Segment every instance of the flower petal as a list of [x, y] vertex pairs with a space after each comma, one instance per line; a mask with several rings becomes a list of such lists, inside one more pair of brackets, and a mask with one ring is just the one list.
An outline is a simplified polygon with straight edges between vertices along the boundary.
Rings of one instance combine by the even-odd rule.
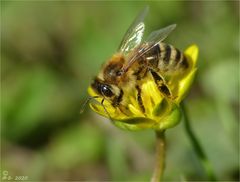
[[144, 116], [142, 112], [137, 108], [133, 105], [131, 104], [128, 105], [129, 110], [133, 113], [132, 117], [137, 116]]
[[153, 80], [149, 80], [144, 83], [143, 84], [141, 88], [142, 90], [142, 96], [143, 104], [146, 110], [146, 114], [149, 116], [152, 116], [152, 113], [157, 104], [161, 102], [163, 98], [160, 93], [154, 81]]
[[192, 66], [194, 67], [192, 67], [193, 69], [196, 65], [198, 56], [199, 50], [197, 45], [194, 44], [192, 45], [185, 50], [184, 54], [188, 56], [187, 57], [191, 58]]
[[181, 81], [180, 80], [178, 92], [178, 96], [175, 100], [175, 101], [178, 105], [185, 97], [190, 89], [191, 86], [194, 79], [195, 75], [197, 69], [196, 68], [190, 72], [190, 74]]

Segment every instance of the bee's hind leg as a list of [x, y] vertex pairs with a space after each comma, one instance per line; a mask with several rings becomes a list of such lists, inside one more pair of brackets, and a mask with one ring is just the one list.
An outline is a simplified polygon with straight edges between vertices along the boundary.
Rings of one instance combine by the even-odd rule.
[[151, 69], [150, 71], [153, 78], [161, 94], [162, 94], [168, 98], [170, 99], [173, 98], [172, 94], [164, 79], [163, 79], [161, 75], [158, 74], [158, 73]]

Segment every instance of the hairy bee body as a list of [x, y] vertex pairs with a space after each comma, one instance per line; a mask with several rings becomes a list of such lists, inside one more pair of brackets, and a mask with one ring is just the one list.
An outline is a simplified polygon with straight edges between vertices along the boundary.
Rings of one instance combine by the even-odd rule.
[[[189, 65], [187, 60], [183, 53], [182, 53], [176, 48], [171, 45], [163, 43], [160, 43], [152, 45], [150, 44], [144, 49], [148, 49], [148, 47], [152, 47], [142, 55], [139, 58], [139, 60], [135, 61], [136, 67], [137, 67], [135, 72], [134, 73], [138, 78], [139, 80], [140, 78], [145, 75], [143, 73], [148, 70], [151, 69], [157, 72], [163, 76], [163, 77], [168, 76], [173, 76], [177, 74], [179, 75], [185, 72]], [[130, 69], [134, 69], [134, 65], [132, 65]]]
[[[136, 61], [122, 73], [121, 72], [123, 68], [127, 65], [129, 61], [121, 54], [115, 54], [107, 63], [103, 68], [103, 72], [99, 74], [98, 78], [104, 80], [104, 81], [112, 84], [119, 85], [123, 84], [127, 82], [134, 77], [136, 77], [136, 80], [140, 80], [144, 78], [149, 70], [153, 70], [159, 73], [162, 77], [169, 76], [180, 75], [184, 73], [187, 68], [188, 68], [189, 64], [186, 58], [182, 52], [175, 48], [171, 45], [163, 43], [159, 43], [154, 45], [148, 44], [150, 45], [142, 45], [138, 48], [132, 53], [131, 57], [136, 54], [140, 54], [140, 55]], [[145, 49], [150, 49], [147, 51], [141, 55], [141, 53]], [[144, 49], [141, 48], [144, 47]]]

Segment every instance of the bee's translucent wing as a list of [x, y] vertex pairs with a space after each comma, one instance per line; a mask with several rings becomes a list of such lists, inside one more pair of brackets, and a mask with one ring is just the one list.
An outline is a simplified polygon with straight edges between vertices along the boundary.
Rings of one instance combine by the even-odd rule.
[[173, 25], [170, 25], [164, 28], [154, 31], [150, 34], [146, 40], [146, 42], [160, 42], [164, 40], [176, 27], [176, 24], [171, 24]]
[[[145, 42], [146, 42], [143, 47], [138, 50], [138, 53], [129, 58], [128, 64], [127, 64], [122, 68], [122, 72], [126, 72], [131, 66], [134, 62], [138, 60], [138, 58], [145, 54], [146, 53], [150, 50], [157, 44], [162, 41], [175, 29], [176, 25], [177, 24], [173, 24], [173, 25], [168, 26], [164, 28], [157, 30], [151, 33], [148, 37]], [[147, 45], [150, 43], [150, 46]]]
[[118, 50], [123, 53], [126, 54], [127, 54], [141, 43], [142, 38], [144, 33], [145, 26], [143, 21], [145, 17], [148, 12], [149, 8], [147, 7], [145, 7], [139, 14], [135, 19], [125, 34], [122, 40]]

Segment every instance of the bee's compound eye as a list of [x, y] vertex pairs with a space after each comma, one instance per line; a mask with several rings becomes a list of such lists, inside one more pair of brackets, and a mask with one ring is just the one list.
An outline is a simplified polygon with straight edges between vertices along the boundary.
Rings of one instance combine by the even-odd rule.
[[109, 86], [107, 85], [102, 85], [101, 90], [102, 94], [107, 97], [109, 97], [113, 96], [113, 94]]

